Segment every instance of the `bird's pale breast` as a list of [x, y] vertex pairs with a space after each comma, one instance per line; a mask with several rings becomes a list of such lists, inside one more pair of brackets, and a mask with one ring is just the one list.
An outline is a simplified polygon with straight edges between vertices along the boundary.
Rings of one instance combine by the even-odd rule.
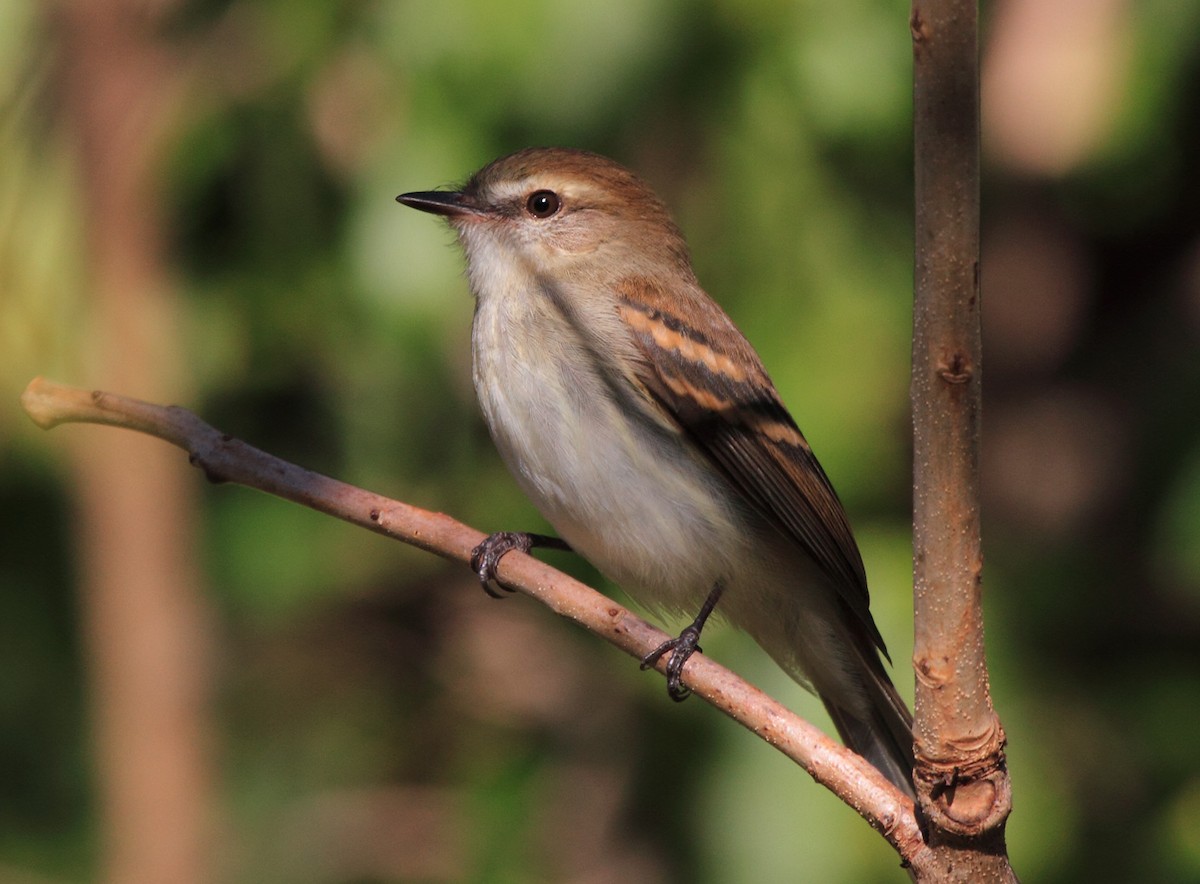
[[479, 401], [497, 447], [524, 492], [563, 538], [613, 580], [656, 607], [692, 611], [718, 580], [726, 577], [744, 551], [737, 516], [719, 477], [684, 446], [682, 437], [651, 423], [621, 403], [594, 364], [578, 359], [583, 349], [560, 314], [524, 300], [492, 298], [479, 301], [473, 330], [474, 378]]

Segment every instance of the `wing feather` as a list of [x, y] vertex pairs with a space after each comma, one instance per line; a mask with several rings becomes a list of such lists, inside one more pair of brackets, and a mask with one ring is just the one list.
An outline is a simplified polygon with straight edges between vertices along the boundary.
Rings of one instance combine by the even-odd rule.
[[754, 350], [723, 312], [697, 287], [671, 295], [642, 278], [633, 278], [618, 285], [619, 309], [633, 336], [637, 358], [634, 378], [678, 427], [687, 434], [765, 520], [806, 551], [831, 580], [848, 608], [866, 629], [870, 641], [887, 657], [885, 645], [869, 612], [869, 595], [861, 557], [836, 492], [776, 391]]

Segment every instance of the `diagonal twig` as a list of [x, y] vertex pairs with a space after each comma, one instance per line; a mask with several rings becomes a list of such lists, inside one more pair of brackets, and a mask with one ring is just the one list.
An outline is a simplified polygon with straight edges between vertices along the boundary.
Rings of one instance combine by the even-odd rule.
[[[182, 407], [156, 405], [111, 393], [74, 388], [36, 377], [22, 395], [22, 405], [31, 418], [44, 429], [71, 422], [101, 424], [133, 430], [159, 438], [187, 451], [190, 459], [212, 482], [231, 482], [262, 490], [449, 559], [469, 564], [471, 552], [486, 536], [443, 514], [430, 512], [316, 473], [280, 459], [221, 432]], [[883, 778], [871, 765], [750, 684], [699, 652], [688, 661], [683, 678], [692, 691], [786, 755], [851, 807], [890, 842], [908, 866], [918, 867], [925, 850], [911, 801]], [[640, 660], [668, 636], [609, 598], [530, 556], [515, 552], [502, 558], [497, 576], [503, 584], [533, 597]]]

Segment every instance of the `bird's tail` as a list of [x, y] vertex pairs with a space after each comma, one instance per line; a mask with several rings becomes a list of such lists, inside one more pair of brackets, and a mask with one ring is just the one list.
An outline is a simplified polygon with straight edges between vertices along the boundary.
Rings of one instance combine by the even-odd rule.
[[868, 715], [840, 704], [827, 695], [821, 693], [821, 698], [843, 742], [873, 765], [891, 782], [909, 797], [914, 797], [912, 774], [914, 764], [912, 716], [887, 675], [882, 664], [872, 650], [870, 659], [863, 661], [863, 686], [868, 702]]

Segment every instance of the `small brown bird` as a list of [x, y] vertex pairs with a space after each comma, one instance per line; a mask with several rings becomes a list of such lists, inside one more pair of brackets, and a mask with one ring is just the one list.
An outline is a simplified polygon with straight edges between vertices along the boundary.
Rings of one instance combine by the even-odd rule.
[[[473, 328], [474, 386], [495, 443], [518, 483], [565, 542], [645, 604], [661, 611], [699, 613], [682, 635], [646, 658], [650, 664], [669, 652], [668, 687], [673, 697], [685, 696], [681, 672], [714, 608], [754, 638], [790, 675], [819, 694], [844, 742], [910, 795], [913, 760], [911, 717], [884, 669], [885, 644], [872, 618], [863, 564], [841, 504], [753, 348], [722, 309], [699, 287], [685, 241], [662, 203], [642, 180], [610, 159], [576, 149], [528, 149], [495, 161], [476, 173], [461, 190], [406, 193], [400, 203], [448, 218], [466, 253], [469, 284], [477, 302]], [[503, 535], [481, 551], [484, 577], [502, 552], [547, 540], [534, 535]]]

